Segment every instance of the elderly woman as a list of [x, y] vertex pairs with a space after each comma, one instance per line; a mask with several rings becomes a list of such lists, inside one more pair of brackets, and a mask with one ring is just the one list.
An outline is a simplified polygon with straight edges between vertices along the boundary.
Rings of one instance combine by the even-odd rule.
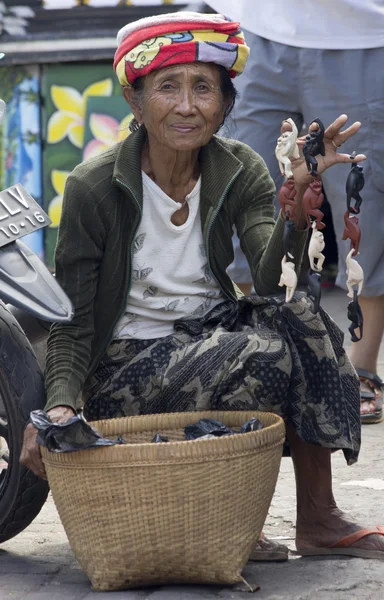
[[[67, 180], [56, 257], [56, 276], [74, 303], [75, 315], [71, 324], [54, 324], [49, 335], [46, 372], [47, 408], [52, 419], [61, 422], [73, 415], [81, 392], [86, 419], [93, 420], [140, 414], [208, 409], [273, 411], [285, 417], [289, 444], [297, 481], [297, 548], [302, 554], [347, 553], [351, 555], [384, 557], [383, 532], [363, 529], [339, 512], [332, 494], [331, 451], [342, 449], [349, 465], [357, 460], [360, 444], [359, 383], [343, 349], [342, 334], [326, 313], [312, 314], [310, 302], [300, 293], [287, 305], [278, 286], [281, 270], [284, 222], [281, 215], [273, 222], [275, 187], [262, 159], [243, 143], [214, 136], [234, 106], [236, 92], [231, 78], [242, 72], [249, 52], [238, 24], [220, 15], [178, 13], [139, 20], [120, 30], [114, 66], [135, 119], [130, 137], [101, 155], [78, 166]], [[362, 154], [353, 159], [335, 150], [361, 127], [358, 122], [341, 132], [348, 118], [342, 115], [325, 131], [326, 158], [319, 157], [319, 173], [339, 163], [356, 162], [365, 158]], [[232, 239], [234, 225], [251, 268], [257, 299], [239, 297], [226, 271], [233, 258]], [[308, 233], [299, 201], [311, 179], [301, 158], [293, 163], [298, 205], [295, 218], [296, 265], [298, 270]], [[26, 430], [22, 461], [38, 474], [45, 476], [32, 424]]]

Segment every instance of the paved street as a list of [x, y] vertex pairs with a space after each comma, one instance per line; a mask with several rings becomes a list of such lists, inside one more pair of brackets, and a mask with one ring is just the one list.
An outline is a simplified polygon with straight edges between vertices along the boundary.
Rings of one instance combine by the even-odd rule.
[[[247, 595], [226, 588], [188, 587], [164, 588], [138, 592], [94, 593], [71, 552], [51, 497], [39, 516], [27, 530], [0, 548], [0, 600], [10, 599], [15, 600], [117, 600], [124, 599], [129, 600], [148, 599], [153, 600], [244, 599]], [[382, 600], [384, 596], [384, 561], [331, 558], [291, 558], [288, 563], [253, 564], [248, 566], [244, 574], [249, 581], [258, 583], [262, 588], [254, 597], [260, 600], [346, 600], [352, 598], [363, 600]], [[358, 464], [348, 468], [340, 452], [333, 457], [335, 495], [342, 508], [353, 513], [363, 523], [369, 525], [384, 524], [383, 506], [384, 492], [384, 424], [363, 427], [363, 449]], [[293, 547], [295, 504], [294, 480], [291, 461], [285, 458], [282, 462], [281, 472], [265, 529], [266, 534]], [[323, 305], [341, 326], [346, 329], [346, 308], [348, 301], [346, 295], [339, 290], [330, 290], [323, 300]], [[382, 347], [379, 373], [384, 377], [384, 352]]]

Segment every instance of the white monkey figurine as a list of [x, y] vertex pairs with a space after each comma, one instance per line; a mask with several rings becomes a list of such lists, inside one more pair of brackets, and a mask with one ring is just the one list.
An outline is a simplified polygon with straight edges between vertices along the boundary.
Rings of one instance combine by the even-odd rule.
[[285, 302], [289, 302], [291, 301], [296, 289], [298, 281], [297, 276], [295, 270], [295, 265], [292, 261], [287, 261], [285, 254], [281, 262], [282, 272], [278, 286], [279, 285], [281, 287], [285, 285], [287, 287], [286, 291], [286, 295]]
[[348, 297], [353, 298], [354, 294], [353, 286], [356, 285], [358, 286], [357, 294], [360, 295], [363, 286], [364, 278], [364, 273], [362, 268], [356, 260], [351, 257], [355, 249], [352, 248], [348, 254], [346, 258], [346, 262], [347, 268], [346, 270], [347, 278]]
[[[316, 225], [316, 220], [312, 224], [312, 229], [313, 229], [308, 249], [308, 254], [310, 262], [310, 266], [313, 271], [317, 272], [321, 272], [322, 270], [325, 257], [322, 251], [325, 247], [324, 236], [322, 232], [318, 231]], [[317, 259], [317, 263], [315, 265], [315, 259]]]
[[275, 155], [278, 161], [280, 170], [282, 174], [289, 178], [293, 177], [291, 166], [291, 158], [295, 159], [299, 158], [299, 150], [296, 142], [298, 135], [298, 131], [294, 122], [290, 117], [287, 120], [283, 121], [282, 126], [287, 122], [290, 126], [292, 131], [286, 131], [278, 138], [275, 150]]

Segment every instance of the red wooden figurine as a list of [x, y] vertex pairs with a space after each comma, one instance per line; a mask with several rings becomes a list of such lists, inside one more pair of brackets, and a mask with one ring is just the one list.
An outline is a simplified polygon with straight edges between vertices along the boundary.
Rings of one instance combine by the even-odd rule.
[[347, 210], [344, 215], [344, 220], [345, 226], [343, 234], [342, 240], [350, 239], [351, 243], [350, 247], [354, 249], [352, 256], [356, 256], [358, 253], [359, 243], [360, 245], [361, 232], [360, 228], [358, 224], [358, 217], [354, 216], [350, 217], [349, 211]]
[[311, 225], [310, 215], [316, 219], [316, 226], [318, 230], [324, 229], [325, 225], [321, 220], [324, 215], [320, 210], [322, 204], [324, 199], [324, 195], [322, 192], [322, 186], [320, 177], [317, 177], [309, 186], [305, 192], [302, 199], [302, 205], [305, 215], [308, 226], [312, 226]]
[[294, 218], [297, 205], [296, 206], [295, 197], [297, 193], [295, 186], [295, 182], [293, 178], [290, 178], [283, 184], [278, 194], [278, 197], [283, 214], [285, 217], [287, 209], [289, 212], [289, 216], [291, 219]]

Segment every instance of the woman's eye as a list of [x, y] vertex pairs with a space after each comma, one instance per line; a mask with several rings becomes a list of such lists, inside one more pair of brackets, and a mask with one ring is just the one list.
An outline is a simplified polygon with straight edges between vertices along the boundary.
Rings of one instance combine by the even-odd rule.
[[197, 86], [197, 90], [200, 91], [207, 91], [209, 89], [207, 85], [205, 84], [200, 84]]
[[165, 83], [164, 85], [163, 83], [160, 89], [166, 91], [172, 90], [174, 89], [173, 85], [169, 83]]

